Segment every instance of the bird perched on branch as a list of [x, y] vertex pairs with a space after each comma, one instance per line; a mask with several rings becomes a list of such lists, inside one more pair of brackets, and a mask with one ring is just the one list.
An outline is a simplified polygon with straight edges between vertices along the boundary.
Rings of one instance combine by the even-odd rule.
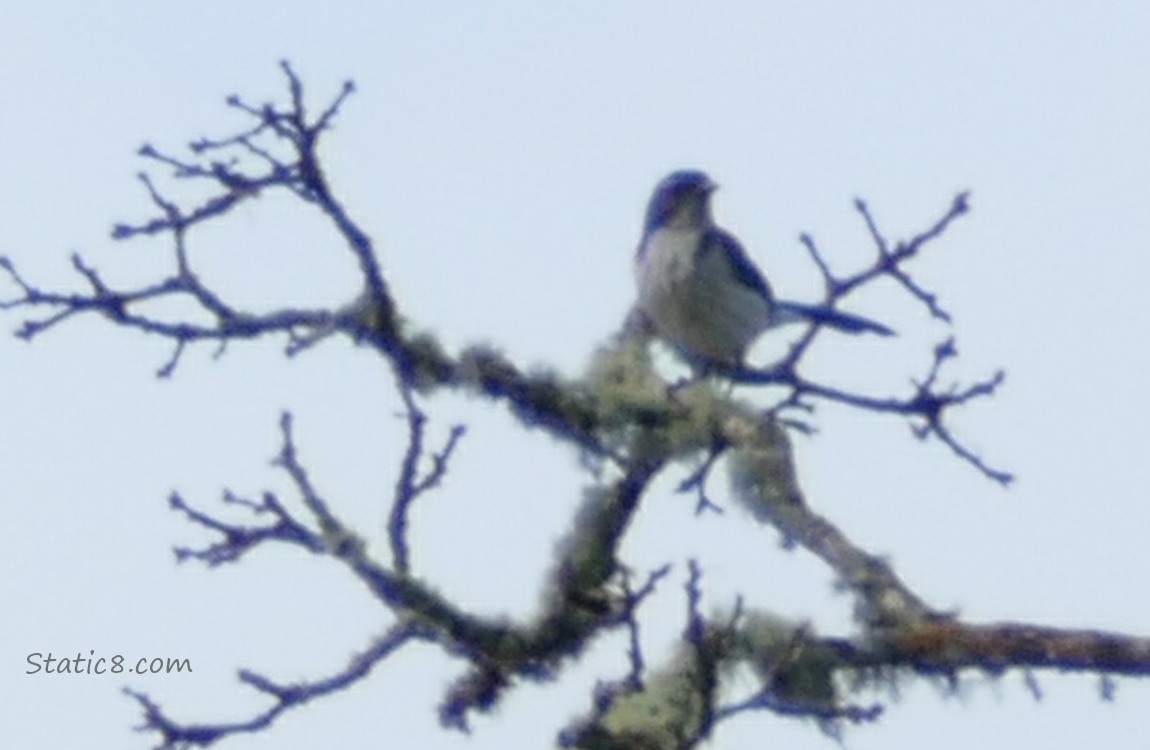
[[739, 366], [749, 346], [768, 328], [790, 322], [804, 322], [832, 327], [850, 333], [870, 332], [882, 335], [894, 335], [892, 330], [876, 322], [819, 305], [776, 300], [766, 280], [735, 237], [715, 224], [709, 201], [717, 186], [705, 173], [695, 169], [672, 172], [657, 185], [649, 202], [635, 264], [639, 308], [661, 338], [675, 347], [691, 364], [705, 368], [716, 365]]

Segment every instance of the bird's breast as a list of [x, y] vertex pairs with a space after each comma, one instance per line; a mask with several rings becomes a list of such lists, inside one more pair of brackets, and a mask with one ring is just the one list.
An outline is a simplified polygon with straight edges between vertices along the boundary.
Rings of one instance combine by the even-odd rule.
[[699, 252], [702, 232], [663, 229], [650, 234], [636, 264], [636, 278], [641, 306], [662, 337], [691, 357], [707, 360], [731, 363], [739, 361], [748, 346], [764, 328], [769, 310], [762, 297], [738, 281], [722, 252]]

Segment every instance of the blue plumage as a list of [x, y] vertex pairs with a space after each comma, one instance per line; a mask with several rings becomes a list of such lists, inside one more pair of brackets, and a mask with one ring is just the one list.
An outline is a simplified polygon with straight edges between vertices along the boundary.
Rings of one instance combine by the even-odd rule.
[[740, 365], [748, 348], [766, 328], [790, 322], [804, 322], [828, 326], [851, 333], [869, 332], [892, 336], [893, 331], [879, 323], [820, 305], [775, 300], [767, 280], [733, 235], [714, 224], [709, 198], [718, 186], [701, 170], [682, 170], [671, 173], [658, 184], [649, 201], [635, 267], [639, 306], [660, 336], [694, 363]]

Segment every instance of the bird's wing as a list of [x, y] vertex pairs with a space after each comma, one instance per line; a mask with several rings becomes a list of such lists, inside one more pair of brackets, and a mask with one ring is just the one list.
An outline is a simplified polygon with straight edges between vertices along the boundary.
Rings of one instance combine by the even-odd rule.
[[768, 283], [760, 271], [750, 259], [737, 239], [730, 233], [718, 228], [711, 228], [705, 232], [699, 247], [700, 256], [709, 253], [722, 253], [726, 259], [734, 277], [739, 282], [768, 300], [772, 297]]

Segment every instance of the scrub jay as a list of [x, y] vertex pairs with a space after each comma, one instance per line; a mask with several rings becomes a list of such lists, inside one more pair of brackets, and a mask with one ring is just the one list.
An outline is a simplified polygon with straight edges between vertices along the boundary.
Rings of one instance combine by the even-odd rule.
[[890, 336], [894, 331], [871, 320], [839, 312], [828, 307], [776, 300], [767, 282], [734, 236], [714, 224], [709, 200], [717, 185], [702, 171], [684, 170], [669, 174], [656, 187], [648, 206], [635, 267], [639, 307], [661, 338], [676, 347], [693, 365], [705, 367], [715, 365], [740, 366], [748, 348], [765, 329], [788, 322], [803, 322], [830, 326], [853, 334], [867, 331]]

